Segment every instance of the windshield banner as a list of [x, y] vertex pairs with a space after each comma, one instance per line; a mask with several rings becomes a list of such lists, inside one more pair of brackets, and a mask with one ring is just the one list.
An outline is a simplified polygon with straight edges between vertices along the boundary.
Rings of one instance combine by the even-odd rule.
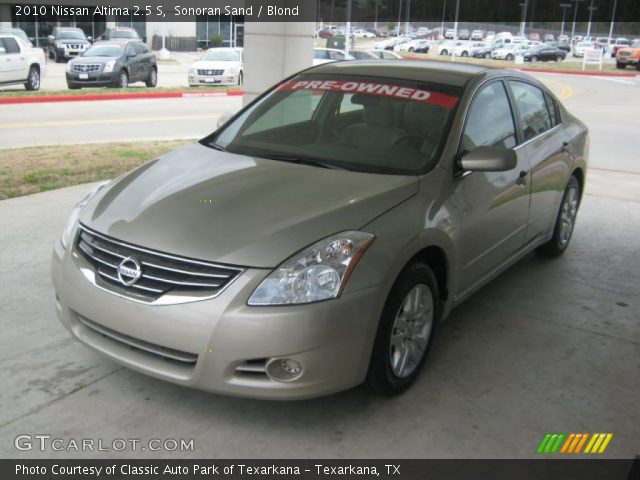
[[277, 89], [291, 91], [300, 90], [323, 91], [380, 96], [429, 103], [450, 110], [456, 106], [458, 99], [457, 97], [445, 94], [406, 86], [383, 83], [348, 80], [295, 80], [281, 84]]

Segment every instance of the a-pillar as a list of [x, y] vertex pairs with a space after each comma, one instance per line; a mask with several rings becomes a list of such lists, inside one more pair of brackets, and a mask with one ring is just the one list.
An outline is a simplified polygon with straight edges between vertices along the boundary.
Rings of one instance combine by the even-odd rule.
[[315, 23], [311, 22], [245, 22], [244, 30], [244, 104], [248, 103], [260, 94], [284, 78], [300, 70], [310, 67], [313, 62], [314, 34]]

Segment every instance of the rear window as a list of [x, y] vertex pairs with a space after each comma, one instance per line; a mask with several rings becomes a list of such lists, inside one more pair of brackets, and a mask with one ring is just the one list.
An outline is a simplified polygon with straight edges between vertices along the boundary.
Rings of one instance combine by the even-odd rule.
[[282, 84], [247, 110], [211, 139], [214, 144], [234, 153], [275, 159], [286, 158], [316, 161], [338, 168], [376, 173], [405, 174], [418, 174], [424, 172], [441, 150], [461, 93], [459, 88], [436, 84], [375, 78], [300, 76]]

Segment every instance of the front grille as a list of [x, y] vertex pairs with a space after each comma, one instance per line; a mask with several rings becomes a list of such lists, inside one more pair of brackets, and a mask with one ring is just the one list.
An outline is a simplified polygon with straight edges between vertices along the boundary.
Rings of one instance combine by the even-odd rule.
[[81, 47], [81, 45], [77, 44], [66, 44], [66, 47], [70, 49], [80, 49]]
[[83, 73], [96, 72], [100, 71], [101, 67], [101, 64], [74, 64], [73, 67], [73, 72], [78, 73]]
[[91, 264], [95, 273], [95, 281], [97, 285], [115, 293], [146, 302], [165, 303], [177, 303], [215, 297], [244, 271], [240, 268], [190, 259], [154, 251], [125, 243], [97, 233], [81, 225], [74, 250]]
[[84, 326], [96, 333], [120, 345], [155, 357], [162, 360], [181, 366], [194, 367], [198, 359], [198, 355], [154, 344], [116, 331], [78, 315], [77, 318]]
[[264, 379], [268, 378], [266, 371], [267, 358], [260, 358], [256, 359], [247, 360], [243, 362], [235, 368], [236, 375], [243, 377], [264, 378]]
[[198, 69], [197, 71], [198, 75], [203, 76], [219, 76], [223, 75], [224, 71], [223, 69]]

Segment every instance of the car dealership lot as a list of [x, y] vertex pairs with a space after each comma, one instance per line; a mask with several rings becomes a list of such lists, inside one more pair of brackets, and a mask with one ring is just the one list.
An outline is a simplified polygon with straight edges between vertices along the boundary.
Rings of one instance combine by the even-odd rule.
[[[0, 306], [2, 383], [5, 387], [0, 394], [0, 433], [7, 440], [0, 445], [4, 457], [35, 456], [83, 457], [75, 452], [17, 452], [12, 445], [15, 435], [45, 433], [64, 438], [101, 438], [108, 443], [115, 438], [195, 438], [195, 457], [533, 457], [541, 436], [550, 431], [614, 432], [607, 457], [627, 457], [638, 453], [640, 386], [640, 329], [638, 237], [640, 233], [640, 169], [637, 164], [638, 142], [634, 134], [638, 105], [624, 100], [637, 96], [638, 84], [579, 77], [540, 76], [567, 97], [566, 105], [591, 128], [591, 171], [572, 244], [564, 256], [552, 261], [532, 254], [456, 309], [440, 331], [427, 366], [414, 388], [399, 398], [389, 400], [374, 398], [361, 389], [301, 403], [274, 403], [223, 397], [178, 387], [127, 370], [91, 352], [69, 337], [55, 317], [53, 293], [49, 278], [49, 253], [74, 202], [88, 189], [88, 185], [0, 202], [0, 250]], [[170, 452], [152, 453], [119, 452], [129, 457], [176, 456]], [[120, 125], [109, 135], [123, 134], [131, 125]], [[114, 456], [114, 452], [88, 452], [83, 456]]]

